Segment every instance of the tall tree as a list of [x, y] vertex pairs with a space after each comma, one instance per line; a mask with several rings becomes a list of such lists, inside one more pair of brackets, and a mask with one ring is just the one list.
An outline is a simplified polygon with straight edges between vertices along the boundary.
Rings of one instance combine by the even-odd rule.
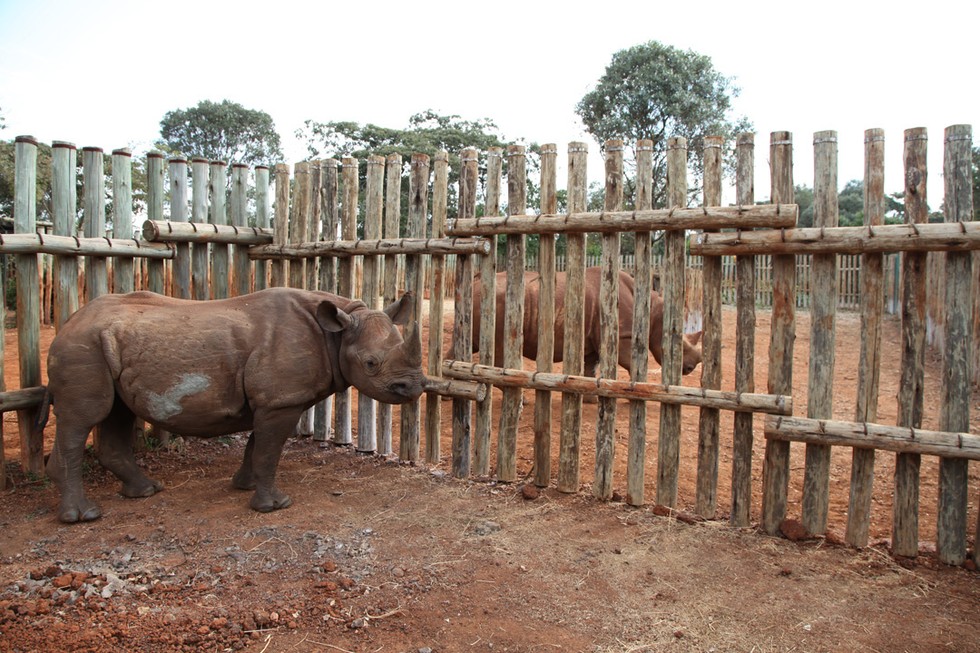
[[731, 101], [740, 92], [732, 79], [715, 70], [710, 58], [690, 50], [685, 51], [653, 41], [616, 52], [595, 88], [584, 96], [576, 106], [576, 110], [587, 130], [601, 143], [609, 139], [624, 139], [629, 147], [639, 139], [651, 139], [653, 143], [654, 183], [654, 206], [664, 206], [666, 187], [666, 146], [668, 137], [683, 137], [687, 139], [690, 154], [688, 163], [696, 181], [691, 186], [692, 194], [698, 192], [703, 174], [703, 140], [705, 135], [722, 135], [731, 150], [735, 134], [752, 129], [747, 118], [731, 118]]
[[160, 122], [161, 141], [157, 145], [163, 149], [179, 152], [189, 156], [200, 156], [229, 163], [270, 164], [282, 159], [281, 141], [271, 116], [263, 111], [248, 109], [240, 104], [226, 100], [219, 103], [205, 100], [193, 108], [169, 110]]

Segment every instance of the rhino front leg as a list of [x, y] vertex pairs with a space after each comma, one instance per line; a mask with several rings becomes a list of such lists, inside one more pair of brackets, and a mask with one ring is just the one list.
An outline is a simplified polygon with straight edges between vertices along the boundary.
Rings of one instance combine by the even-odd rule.
[[54, 445], [46, 467], [47, 474], [60, 490], [61, 496], [58, 517], [62, 522], [69, 523], [94, 520], [101, 516], [101, 509], [85, 495], [82, 483], [82, 467], [85, 445], [89, 431], [89, 427], [75, 427], [67, 423], [69, 420], [59, 420]]
[[[250, 483], [254, 484], [255, 492], [250, 502], [250, 508], [260, 512], [267, 512], [288, 507], [291, 503], [290, 497], [278, 489], [275, 484], [275, 478], [284, 443], [293, 430], [303, 411], [294, 409], [267, 411], [257, 410], [255, 414], [254, 430], [249, 439], [242, 468], [235, 476], [236, 488]], [[251, 468], [251, 475], [246, 471]]]
[[100, 463], [114, 474], [123, 483], [120, 491], [123, 496], [133, 498], [148, 497], [163, 489], [162, 483], [147, 477], [136, 463], [134, 452], [134, 436], [135, 416], [129, 408], [117, 397], [110, 414], [101, 424], [97, 454]]

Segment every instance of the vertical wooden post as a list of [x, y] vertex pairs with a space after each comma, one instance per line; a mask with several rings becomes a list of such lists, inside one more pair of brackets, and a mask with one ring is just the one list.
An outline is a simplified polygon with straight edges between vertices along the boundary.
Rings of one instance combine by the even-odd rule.
[[[385, 163], [385, 193], [383, 233], [385, 238], [398, 238], [400, 231], [402, 160], [401, 154], [394, 153], [387, 156]], [[386, 307], [397, 299], [397, 277], [399, 256], [395, 255], [386, 255], [383, 260], [382, 304]], [[392, 408], [391, 404], [379, 403], [378, 408], [378, 453], [385, 456], [392, 454]], [[330, 201], [328, 201], [323, 215], [325, 232], [336, 234], [335, 207], [333, 216], [329, 214]], [[331, 192], [336, 195], [336, 180], [335, 163], [330, 159], [330, 168], [333, 172], [333, 182], [328, 173], [324, 178], [324, 191], [328, 196]], [[333, 258], [326, 258], [320, 260], [321, 270], [321, 279], [325, 279], [322, 271], [325, 265], [330, 269], [329, 275], [333, 276]], [[336, 236], [323, 238], [329, 241]]]
[[[940, 431], [967, 432], [970, 428], [971, 374], [970, 365], [972, 354], [969, 349], [972, 342], [971, 327], [972, 254], [968, 252], [948, 252], [946, 259], [946, 295], [945, 346], [941, 392]], [[968, 459], [940, 458], [939, 475], [939, 498], [937, 520], [937, 555], [942, 562], [953, 565], [963, 564], [966, 556], [966, 545], [968, 490]], [[945, 130], [944, 165], [944, 215], [946, 223], [965, 222], [974, 220], [972, 161], [972, 129], [970, 125], [952, 125]]]
[[[703, 388], [721, 389], [721, 362], [722, 334], [721, 291], [721, 256], [704, 257], [702, 299], [703, 308], [702, 365], [701, 384]], [[698, 471], [697, 475], [696, 512], [707, 518], [713, 518], [717, 504], [717, 491], [719, 452], [720, 411], [715, 408], [701, 408], [699, 417]], [[725, 140], [719, 136], [706, 136], [704, 148], [704, 206], [720, 206], [722, 197], [722, 148]]]
[[[339, 188], [337, 167], [339, 163], [336, 159], [320, 160], [321, 193], [318, 200], [321, 205], [321, 231], [316, 240], [336, 240], [339, 223], [338, 204], [338, 196]], [[316, 405], [314, 412], [314, 440], [325, 442], [331, 439], [333, 431], [334, 397], [330, 396]], [[336, 261], [334, 257], [324, 257], [319, 260], [318, 271], [318, 286], [320, 290], [335, 293], [337, 288]], [[380, 404], [378, 409], [379, 419], [382, 429], [378, 451], [383, 455], [391, 454], [390, 439], [390, 404]], [[386, 448], [384, 434], [384, 411], [386, 407], [388, 411], [388, 439]]]
[[[279, 245], [286, 244], [289, 239], [289, 231], [290, 211], [289, 207], [290, 191], [290, 170], [288, 164], [276, 164], [274, 169], [276, 185], [275, 195], [274, 236], [274, 243]], [[288, 269], [288, 261], [284, 259], [276, 259], [272, 261], [270, 282], [272, 287], [283, 287], [287, 285]]]
[[[21, 388], [41, 386], [40, 343], [40, 284], [37, 254], [19, 254], [14, 257], [17, 273], [16, 283], [19, 374]], [[36, 219], [37, 142], [32, 136], [20, 136], [15, 139], [14, 203], [14, 233], [36, 234]], [[37, 421], [39, 411], [38, 406], [17, 411], [20, 436], [21, 464], [26, 471], [41, 474], [44, 468], [43, 449], [43, 432], [35, 432], [34, 427]], [[98, 150], [99, 164], [101, 164], [101, 150]], [[104, 189], [104, 185], [99, 188], [100, 196]], [[0, 468], [0, 477], [5, 472]]]
[[[313, 160], [310, 166], [310, 217], [307, 232], [303, 242], [314, 242], [320, 240], [323, 205], [322, 199], [323, 193], [323, 187], [324, 169], [320, 160]], [[306, 271], [306, 288], [312, 290], [318, 289], [319, 275], [318, 266], [319, 258], [311, 258], [307, 260]]]
[[[898, 397], [897, 425], [917, 428], [921, 428], [924, 402], [924, 369], [926, 314], [926, 252], [904, 252], [902, 259], [903, 277], [901, 382]], [[898, 453], [896, 458], [893, 512], [892, 551], [894, 555], [913, 557], [917, 555], [919, 531], [918, 524], [920, 454]], [[923, 128], [905, 130], [904, 154], [906, 223], [921, 224], [928, 222], [927, 185], [927, 131]]]
[[[601, 378], [616, 379], [619, 350], [619, 310], [618, 306], [620, 259], [620, 233], [602, 233], [601, 244], [601, 269], [599, 295], [600, 310], [599, 315], [600, 345], [598, 374]], [[598, 401], [598, 417], [595, 440], [596, 450], [593, 496], [606, 500], [612, 499], [615, 445], [616, 398], [600, 397]], [[605, 145], [605, 195], [604, 208], [608, 211], [621, 210], [623, 202], [623, 140], [606, 140]]]
[[[539, 239], [539, 292], [537, 334], [538, 346], [536, 368], [538, 372], [550, 373], [553, 369], [555, 341], [555, 306], [556, 272], [555, 268], [556, 238], [554, 234], [540, 234]], [[550, 483], [551, 467], [552, 392], [539, 390], [535, 394], [535, 414], [534, 418], [535, 486], [546, 487]], [[556, 168], [557, 148], [555, 144], [542, 145], [540, 154], [541, 170], [541, 199], [540, 214], [557, 214], [557, 173]]]
[[[382, 232], [383, 195], [384, 170], [385, 158], [380, 156], [369, 156], [367, 162], [364, 232], [364, 239], [379, 239]], [[357, 451], [363, 453], [374, 453], [377, 449], [377, 402], [360, 392], [358, 398], [358, 434]], [[361, 295], [362, 300], [370, 309], [377, 309], [379, 304], [378, 285], [378, 257], [366, 256], [364, 260]]]
[[[271, 208], [269, 192], [269, 167], [265, 165], [258, 165], [255, 169], [255, 192], [256, 214], [256, 226], [263, 229], [271, 227]], [[267, 273], [269, 261], [261, 260], [254, 262], [255, 275], [254, 290], [261, 290], [268, 287]]]
[[[69, 236], [75, 235], [74, 228], [77, 208], [76, 173], [76, 163], [77, 153], [74, 144], [55, 141], [52, 147], [52, 194], [54, 235]], [[76, 256], [55, 256], [54, 266], [57, 289], [55, 299], [55, 327], [59, 332], [66, 319], [77, 310], [79, 305], [78, 286], [78, 264]]]
[[[237, 227], [243, 228], [247, 227], [247, 189], [248, 165], [236, 162], [232, 167], [231, 192], [231, 212], [232, 224]], [[239, 296], [247, 294], [251, 291], [251, 265], [248, 255], [248, 245], [234, 245], [233, 250], [233, 273], [234, 289], [233, 294]]]
[[[429, 156], [422, 154], [412, 154], [409, 183], [408, 234], [409, 238], [423, 238], [425, 233], [430, 165]], [[400, 425], [400, 459], [410, 461], [416, 461], [419, 455], [420, 433], [420, 402], [418, 400], [401, 405]], [[421, 314], [423, 287], [422, 255], [408, 255], [406, 259], [406, 289], [414, 293], [414, 309], [412, 313], [413, 319], [404, 330], [405, 339], [421, 337], [419, 321]]]
[[[436, 256], [431, 258], [431, 280], [429, 296], [428, 375], [435, 377], [442, 375], [443, 349], [443, 317], [445, 302], [445, 256]], [[440, 151], [435, 154], [433, 163], [432, 219], [431, 238], [441, 238], [445, 236], [448, 198], [448, 152]], [[440, 442], [441, 420], [441, 397], [435, 394], [425, 394], [425, 413], [426, 461], [431, 464], [438, 464], [441, 452]]]
[[[833, 419], [833, 375], [835, 363], [835, 320], [837, 305], [839, 276], [836, 254], [814, 254], [812, 260], [810, 357], [808, 379], [808, 417], [814, 419]], [[838, 227], [837, 134], [833, 130], [814, 133], [814, 227]], [[802, 523], [809, 533], [821, 534], [826, 531], [829, 507], [830, 445], [807, 444], [802, 507]]]
[[[133, 227], [132, 174], [131, 150], [126, 149], [117, 149], [112, 152], [113, 227], [114, 237], [119, 238], [130, 239], [134, 238]], [[114, 268], [114, 275], [113, 291], [119, 293], [131, 292], [135, 289], [134, 264], [133, 258], [115, 258], [113, 262]]]
[[[159, 221], [164, 219], [165, 173], [165, 157], [161, 152], [152, 151], [147, 154], [147, 219]], [[165, 260], [150, 259], [147, 263], [147, 274], [148, 290], [160, 294], [166, 294], [165, 275]]]
[[[454, 323], [452, 345], [452, 357], [457, 360], [470, 360], [472, 355], [473, 317], [473, 255], [457, 255], [455, 268]], [[472, 405], [469, 400], [454, 397], [452, 404], [452, 474], [457, 477], [469, 476], [471, 465], [471, 437]], [[474, 218], [476, 214], [478, 171], [477, 151], [468, 147], [459, 154], [461, 163], [458, 218], [463, 219]], [[430, 321], [430, 333], [433, 326]]]
[[[736, 260], [737, 302], [735, 391], [750, 393], [755, 392], [754, 375], [755, 333], [756, 327], [756, 261], [754, 256], [739, 256]], [[732, 487], [732, 505], [730, 523], [737, 527], [748, 527], [751, 522], [753, 427], [753, 414], [749, 412], [736, 412], [734, 417], [733, 434]], [[737, 137], [736, 154], [737, 160], [736, 183], [737, 204], [743, 206], [754, 205], [754, 133], [742, 133]]]
[[[859, 422], [877, 422], [881, 344], [881, 324], [884, 305], [883, 274], [884, 254], [863, 254], [861, 258], [862, 295], [861, 300], [861, 331], [862, 335], [855, 418]], [[868, 542], [875, 459], [875, 450], [853, 448], [846, 541], [853, 546], [863, 548]], [[884, 130], [868, 128], [865, 133], [864, 224], [868, 226], [883, 225], [885, 208], [884, 193]]]
[[[635, 382], [646, 382], [648, 373], [650, 319], [650, 302], [635, 299], [651, 297], [652, 285], [652, 252], [650, 232], [639, 232], [635, 234], [636, 240], [635, 252], [636, 260], [630, 379]], [[630, 410], [626, 502], [635, 507], [645, 503], [645, 465], [647, 406], [645, 401], [631, 400], [629, 404]], [[637, 176], [635, 206], [637, 210], [652, 210], [653, 173], [652, 158], [653, 141], [640, 139], [637, 143]]]
[[[211, 161], [209, 183], [211, 203], [207, 221], [216, 225], [229, 225], [227, 206], [227, 167], [224, 161]], [[217, 299], [227, 298], [231, 295], [229, 264], [229, 245], [222, 243], [214, 243], [211, 247], [210, 286], [210, 298]], [[195, 249], [201, 245], [195, 242]]]
[[[171, 220], [175, 222], [188, 222], [188, 216], [188, 169], [187, 160], [180, 158], [173, 158], [169, 160], [170, 179], [170, 196]], [[191, 299], [191, 264], [190, 243], [177, 243], [176, 248], [176, 255], [172, 265], [173, 286], [172, 291], [177, 298]]]
[[[566, 270], [565, 325], [563, 359], [563, 373], [581, 376], [584, 366], [584, 291], [585, 269], [585, 234], [566, 234]], [[571, 493], [578, 491], [580, 480], [580, 437], [582, 417], [582, 396], [574, 393], [562, 393], [562, 417], [560, 437], [559, 465], [557, 487], [560, 492]], [[587, 205], [587, 165], [588, 149], [586, 143], [574, 142], [568, 145], [568, 213], [585, 211]]]
[[[84, 219], [84, 237], [97, 238], [105, 237], [105, 186], [103, 149], [95, 147], [84, 147], [83, 151]], [[85, 299], [89, 301], [109, 292], [107, 262], [104, 257], [88, 257], [85, 262]]]
[[[524, 318], [524, 301], [525, 293], [524, 270], [526, 254], [524, 235], [507, 235], [507, 268], [505, 301], [503, 367], [522, 369]], [[499, 481], [510, 482], [516, 481], [516, 443], [519, 418], [522, 406], [522, 388], [503, 388], [499, 431], [498, 436], [497, 477]], [[523, 215], [526, 208], [526, 164], [524, 146], [509, 146], [507, 151], [508, 159], [508, 215]]]
[[[358, 203], [358, 164], [355, 158], [344, 157], [341, 164], [342, 168], [343, 199], [341, 207], [340, 224], [341, 236], [343, 240], [356, 240], [356, 223]], [[334, 445], [349, 446], [353, 443], [352, 428], [352, 395], [349, 388], [334, 395], [334, 403], [336, 411], [335, 421]], [[342, 257], [338, 263], [337, 292], [341, 296], [352, 297], [354, 292], [354, 263], [352, 257]]]
[[[207, 222], [210, 190], [209, 185], [209, 160], [199, 157], [194, 157], [191, 161], [192, 192], [191, 205], [191, 222], [199, 224]], [[192, 265], [191, 273], [193, 298], [199, 300], [208, 300], [211, 296], [209, 282], [210, 253], [208, 243], [194, 243], [191, 251]]]
[[[485, 365], [494, 365], [495, 345], [495, 320], [503, 318], [496, 316], [496, 279], [497, 237], [491, 235], [491, 253], [480, 260], [480, 281], [482, 290], [480, 311], [481, 319], [478, 348], [479, 352], [479, 363]], [[493, 417], [492, 415], [493, 393], [491, 389], [483, 401], [477, 402], [475, 424], [474, 455], [474, 473], [479, 476], [489, 475], [490, 465], [490, 447]], [[502, 148], [493, 147], [489, 149], [487, 156], [487, 180], [485, 204], [485, 216], [499, 216], [502, 173]]]
[[[298, 244], [303, 242], [309, 229], [310, 199], [310, 165], [308, 161], [294, 163], [294, 189], [289, 230], [289, 243]], [[305, 259], [295, 259], [290, 261], [289, 272], [289, 286], [293, 288], [305, 288], [306, 281], [305, 268], [307, 263]]]
[[[770, 394], [792, 394], [792, 368], [795, 339], [796, 263], [795, 255], [773, 255], [772, 260], [772, 309], [767, 388]], [[776, 534], [786, 514], [789, 476], [790, 446], [789, 441], [767, 440], [763, 474], [762, 527], [768, 534]], [[792, 203], [794, 199], [792, 168], [792, 135], [788, 132], [772, 132], [770, 146], [771, 176], [771, 203]]]
[[[664, 238], [665, 246], [662, 293], [664, 299], [662, 381], [666, 385], [680, 384], [682, 379], [684, 299], [685, 287], [685, 234], [683, 230], [666, 231]], [[678, 481], [681, 405], [661, 405], [658, 463], [657, 503], [671, 507], [676, 506]], [[687, 143], [685, 138], [668, 138], [667, 152], [668, 208], [685, 207], [687, 203]]]

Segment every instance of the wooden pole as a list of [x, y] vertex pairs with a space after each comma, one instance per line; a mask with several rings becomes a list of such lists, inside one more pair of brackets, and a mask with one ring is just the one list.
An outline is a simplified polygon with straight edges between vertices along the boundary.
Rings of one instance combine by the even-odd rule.
[[[341, 172], [343, 191], [340, 218], [341, 238], [352, 239], [356, 238], [356, 226], [359, 190], [358, 185], [358, 163], [354, 158], [344, 157], [341, 163]], [[349, 446], [353, 443], [352, 426], [352, 395], [349, 388], [334, 395], [335, 416], [334, 445]], [[340, 260], [338, 265], [337, 294], [347, 297], [352, 297], [354, 292], [354, 261], [350, 258]]]
[[[968, 432], [970, 428], [971, 374], [970, 370], [972, 337], [971, 324], [972, 256], [965, 252], [949, 252], [946, 256], [946, 296], [945, 345], [941, 391], [940, 431]], [[939, 499], [937, 519], [937, 555], [942, 562], [953, 565], [963, 564], [966, 556], [967, 507], [968, 503], [968, 464], [966, 460], [942, 457], [939, 469]], [[945, 130], [944, 165], [944, 215], [946, 223], [970, 221], [974, 218], [973, 187], [972, 128], [968, 125], [952, 125]]]
[[[877, 422], [877, 415], [881, 356], [881, 324], [884, 305], [883, 274], [883, 254], [862, 254], [861, 265], [863, 283], [861, 307], [861, 345], [855, 418], [857, 422]], [[867, 546], [871, 512], [875, 459], [874, 449], [855, 449], [852, 453], [851, 477], [846, 541], [853, 546], [860, 548]], [[885, 208], [884, 193], [884, 130], [868, 128], [865, 132], [864, 225], [871, 227], [883, 224]]]
[[[683, 231], [667, 231], [664, 236], [665, 249], [663, 273], [663, 353], [661, 379], [665, 385], [679, 385], [682, 377], [684, 301], [685, 287], [685, 235]], [[680, 451], [681, 410], [678, 405], [664, 405], [660, 411], [660, 430], [658, 448], [658, 479], [656, 496], [658, 504], [672, 507], [676, 506]], [[667, 153], [668, 202], [670, 208], [685, 207], [687, 202], [687, 142], [685, 138], [668, 138]]]
[[[383, 237], [388, 238], [395, 238], [399, 237], [401, 217], [400, 213], [401, 201], [402, 158], [399, 153], [388, 154], [385, 163], [385, 194], [383, 228]], [[398, 257], [393, 254], [386, 254], [383, 260], [382, 303], [386, 307], [397, 299], [397, 285]], [[387, 456], [393, 452], [392, 439], [392, 408], [391, 404], [379, 403], [378, 408], [378, 453]], [[331, 210], [331, 201], [327, 200], [323, 213], [324, 239], [331, 240], [336, 238], [336, 213], [335, 200]], [[325, 194], [336, 196], [336, 163], [329, 159], [329, 168], [325, 169], [323, 182]], [[334, 259], [323, 257], [320, 261], [321, 269], [321, 279], [334, 278]], [[324, 266], [328, 268], [327, 276], [323, 272]]]
[[[735, 390], [740, 393], [751, 393], [755, 391], [754, 377], [755, 371], [754, 366], [756, 319], [756, 263], [755, 256], [737, 256], [736, 265], [737, 297], [736, 339]], [[746, 412], [735, 413], [733, 430], [732, 491], [731, 525], [738, 527], [748, 527], [751, 522], [752, 482], [753, 414]], [[738, 136], [736, 148], [737, 163], [736, 180], [736, 194], [738, 204], [750, 205], [754, 203], [754, 133], [743, 133]]]
[[[310, 217], [306, 236], [304, 238], [304, 242], [315, 242], [319, 240], [322, 232], [322, 220], [323, 204], [322, 200], [324, 171], [320, 160], [313, 160], [310, 166]], [[306, 268], [306, 288], [312, 290], [318, 289], [319, 275], [318, 267], [320, 258], [308, 261]], [[377, 290], [374, 295], [378, 295]]]
[[[569, 233], [566, 237], [566, 264], [565, 331], [564, 337], [563, 370], [569, 375], [581, 375], [584, 368], [584, 290], [585, 268], [585, 233]], [[562, 394], [562, 416], [560, 437], [559, 465], [557, 487], [560, 492], [573, 493], [578, 491], [580, 479], [580, 446], [582, 414], [582, 395], [567, 392]], [[583, 211], [587, 205], [587, 168], [588, 148], [585, 143], [573, 142], [568, 145], [568, 209], [570, 213]]]
[[[143, 240], [151, 242], [174, 243], [180, 242], [195, 243], [233, 244], [250, 246], [271, 244], [274, 236], [272, 228], [246, 227], [241, 228], [231, 225], [207, 223], [179, 223], [167, 221], [145, 220], [142, 226]], [[285, 255], [280, 258], [291, 258]], [[270, 259], [279, 257], [269, 256]]]
[[[772, 310], [767, 387], [770, 394], [792, 394], [793, 350], [795, 341], [796, 261], [793, 255], [777, 255], [772, 257]], [[790, 450], [789, 443], [769, 440], [766, 444], [763, 475], [762, 527], [768, 534], [775, 535], [786, 515], [789, 475]], [[792, 135], [788, 132], [772, 132], [770, 146], [771, 176], [771, 201], [775, 203], [792, 202], [794, 190], [792, 171]]]
[[[224, 161], [212, 161], [210, 165], [210, 176], [209, 180], [211, 201], [208, 222], [213, 225], [215, 230], [227, 230], [229, 223], [227, 207], [227, 167]], [[214, 242], [211, 246], [212, 260], [210, 275], [210, 297], [214, 299], [223, 299], [231, 296], [230, 273], [230, 251], [227, 243]], [[204, 229], [191, 227], [200, 235], [208, 232]], [[202, 244], [201, 249], [208, 250], [208, 244]], [[196, 242], [194, 248], [199, 247]], [[171, 235], [176, 232], [170, 231]]]
[[[722, 371], [721, 352], [722, 346], [721, 257], [705, 257], [703, 263], [702, 311], [703, 318], [701, 386], [705, 388], [721, 389]], [[720, 413], [716, 409], [705, 408], [700, 410], [699, 421], [698, 464], [696, 502], [696, 512], [706, 518], [713, 518], [716, 510], [720, 438]], [[720, 206], [722, 198], [722, 148], [725, 140], [719, 136], [706, 136], [704, 149], [704, 207]]]
[[[309, 227], [310, 204], [311, 198], [309, 162], [304, 161], [294, 164], [294, 184], [288, 242], [294, 246], [305, 241]], [[289, 286], [293, 288], [306, 288], [306, 282], [305, 269], [307, 262], [304, 258], [297, 260], [291, 260], [289, 270]], [[353, 288], [351, 293], [348, 297], [353, 297]]]
[[[600, 334], [599, 377], [614, 379], [617, 374], [619, 346], [619, 309], [618, 305], [620, 260], [620, 233], [603, 233], [601, 244], [601, 269], [599, 295], [600, 305], [599, 324]], [[598, 420], [596, 430], [596, 451], [593, 495], [600, 499], [607, 500], [612, 499], [615, 446], [616, 398], [600, 397], [598, 401]], [[623, 202], [623, 140], [607, 140], [605, 144], [605, 210], [612, 211], [621, 209]]]
[[[113, 233], [116, 238], [130, 239], [134, 237], [133, 223], [132, 180], [132, 170], [131, 151], [127, 149], [118, 149], [113, 151], [112, 156], [113, 225]], [[134, 262], [132, 258], [118, 258], [113, 260], [114, 270], [113, 291], [119, 293], [131, 292], [135, 289]]]
[[19, 254], [45, 254], [64, 255], [76, 257], [86, 256], [118, 259], [135, 258], [160, 259], [174, 259], [174, 249], [164, 244], [150, 243], [132, 239], [127, 240], [107, 238], [79, 238], [72, 236], [43, 235], [38, 233], [14, 234], [0, 235], [0, 252]]
[[[473, 317], [473, 257], [462, 255], [456, 258], [454, 301], [454, 318], [452, 344], [452, 357], [458, 360], [468, 360], [472, 357]], [[471, 473], [471, 443], [472, 402], [454, 397], [452, 405], [452, 474], [457, 477], [466, 477]], [[476, 215], [478, 172], [477, 150], [468, 147], [460, 153], [461, 168], [460, 176], [458, 217], [468, 218]], [[441, 362], [438, 374], [442, 375]], [[430, 334], [433, 327], [430, 321]]]
[[[163, 153], [152, 151], [147, 154], [147, 219], [152, 220], [164, 220], [165, 172], [165, 158]], [[163, 260], [148, 260], [147, 265], [147, 275], [148, 289], [159, 294], [166, 294], [165, 275], [165, 265]]]
[[[208, 222], [209, 195], [211, 194], [209, 160], [199, 157], [194, 157], [191, 161], [192, 192], [191, 203], [191, 219], [189, 224], [194, 223], [199, 224]], [[206, 300], [211, 298], [211, 291], [209, 285], [210, 251], [208, 243], [193, 244], [191, 253], [192, 265], [191, 277], [193, 298], [199, 300]], [[220, 205], [224, 205], [223, 192]]]
[[[169, 160], [170, 179], [170, 193], [171, 221], [176, 222], [188, 222], [188, 216], [188, 169], [187, 160], [180, 158], [173, 158]], [[179, 298], [191, 299], [191, 257], [189, 244], [178, 244], [176, 256], [172, 266], [173, 282], [173, 295]]]
[[[40, 358], [40, 283], [37, 254], [23, 254], [16, 257], [17, 332], [20, 388], [28, 388], [42, 385]], [[14, 202], [14, 229], [16, 233], [35, 233], [37, 218], [36, 192], [38, 143], [30, 136], [20, 136], [15, 139]], [[43, 431], [35, 431], [38, 415], [38, 407], [18, 410], [18, 423], [20, 435], [21, 463], [24, 470], [42, 475], [44, 467]]]
[[[923, 252], [906, 252], [902, 258], [903, 277], [901, 382], [899, 390], [897, 425], [915, 428], [921, 428], [924, 402], [924, 357], [925, 353], [926, 269], [927, 254]], [[912, 557], [917, 556], [919, 532], [918, 523], [920, 455], [915, 453], [900, 453], [896, 458], [893, 510], [892, 551], [894, 555]], [[927, 185], [927, 131], [923, 128], [905, 130], [904, 154], [906, 223], [914, 225], [928, 222]]]
[[[482, 290], [480, 311], [481, 317], [480, 331], [478, 347], [480, 364], [494, 365], [496, 320], [504, 316], [496, 316], [496, 276], [497, 236], [489, 236], [491, 243], [491, 252], [480, 260], [480, 278]], [[484, 400], [477, 403], [475, 422], [474, 455], [474, 473], [479, 476], [487, 476], [490, 470], [490, 447], [493, 418], [492, 411], [494, 393], [490, 392]], [[487, 156], [487, 174], [485, 206], [485, 215], [492, 217], [500, 215], [500, 202], [503, 161], [501, 148], [495, 147], [489, 149]]]
[[[290, 170], [288, 164], [276, 164], [274, 169], [276, 185], [275, 196], [274, 236], [273, 243], [284, 245], [289, 241], [289, 224]], [[270, 282], [272, 287], [282, 287], [287, 285], [288, 263], [285, 259], [273, 260], [271, 268], [271, 277]]]
[[[105, 237], [105, 183], [103, 149], [95, 147], [84, 147], [83, 153], [84, 219], [84, 235], [89, 238]], [[109, 292], [107, 263], [105, 258], [89, 258], [85, 263], [85, 299], [89, 301]]]
[[[269, 166], [260, 165], [255, 167], [255, 194], [256, 216], [256, 228], [264, 231], [269, 229], [271, 222], [271, 208], [269, 192]], [[268, 264], [262, 260], [254, 263], [255, 276], [254, 287], [256, 291], [268, 288]]]
[[[386, 159], [380, 156], [369, 156], [367, 162], [364, 231], [365, 238], [380, 238], [382, 230], [384, 168]], [[374, 453], [377, 449], [377, 402], [366, 395], [358, 393], [358, 438], [356, 450], [361, 453]], [[379, 308], [379, 290], [378, 259], [374, 257], [364, 257], [361, 299], [371, 309]], [[427, 401], [440, 400], [434, 395], [427, 395]]]
[[[232, 166], [231, 193], [231, 215], [232, 225], [242, 230], [247, 229], [247, 193], [248, 165], [235, 162]], [[251, 262], [248, 255], [248, 245], [234, 245], [232, 253], [233, 281], [234, 295], [239, 296], [248, 294], [252, 289], [252, 277]]]
[[[629, 403], [630, 410], [626, 502], [631, 505], [638, 506], [645, 504], [645, 466], [647, 407], [644, 401], [634, 400]], [[650, 319], [650, 303], [634, 300], [630, 379], [634, 382], [647, 382], [648, 372]], [[653, 175], [652, 152], [654, 143], [650, 140], [639, 140], [636, 145], [637, 171], [635, 206], [638, 211], [652, 209]], [[636, 262], [634, 299], [651, 297], [652, 285], [652, 246], [650, 232], [635, 232], [635, 252]]]
[[[503, 363], [505, 367], [522, 368], [525, 284], [524, 279], [526, 252], [524, 235], [508, 235], [506, 239], [507, 245], [506, 265], [507, 269], [505, 299]], [[518, 426], [522, 403], [522, 390], [518, 388], [504, 388], [502, 399], [497, 451], [497, 480], [511, 482], [516, 481], [516, 447]], [[524, 146], [509, 146], [507, 151], [508, 161], [508, 215], [523, 215], [526, 208], [526, 162]]]
[[[542, 234], [539, 238], [538, 270], [539, 274], [539, 292], [537, 334], [538, 349], [536, 363], [537, 371], [547, 373], [552, 371], [555, 345], [555, 334], [556, 276], [555, 272], [556, 238], [551, 234]], [[548, 391], [536, 391], [534, 420], [535, 486], [548, 487], [551, 476], [552, 393]], [[541, 174], [541, 213], [553, 213], [557, 211], [557, 173], [556, 168], [557, 148], [555, 144], [542, 145], [540, 154]]]
[[[445, 258], [441, 256], [431, 256], [431, 279], [429, 288], [428, 345], [428, 363], [429, 373], [434, 376], [440, 373], [443, 356], [443, 316], [445, 304]], [[448, 194], [448, 152], [440, 151], [435, 154], [433, 161], [432, 216], [431, 237], [440, 238], [445, 235]], [[425, 425], [426, 461], [432, 464], [438, 464], [441, 453], [441, 398], [434, 394], [427, 394], [425, 401]]]
[[[77, 205], [76, 186], [76, 165], [77, 153], [74, 144], [55, 141], [52, 147], [52, 194], [54, 235], [65, 237], [74, 236]], [[56, 256], [54, 262], [54, 273], [57, 280], [57, 289], [55, 295], [55, 327], [58, 332], [64, 323], [79, 307], [78, 284], [78, 262], [76, 256]]]
[[[430, 161], [428, 156], [423, 154], [412, 154], [411, 169], [409, 180], [408, 237], [419, 238], [424, 237], [428, 202], [428, 188], [430, 173]], [[418, 461], [420, 442], [420, 402], [417, 400], [401, 406], [399, 451], [401, 460]], [[405, 339], [421, 338], [419, 319], [421, 314], [423, 287], [422, 255], [411, 255], [406, 257], [406, 289], [414, 293], [413, 321], [404, 328]]]

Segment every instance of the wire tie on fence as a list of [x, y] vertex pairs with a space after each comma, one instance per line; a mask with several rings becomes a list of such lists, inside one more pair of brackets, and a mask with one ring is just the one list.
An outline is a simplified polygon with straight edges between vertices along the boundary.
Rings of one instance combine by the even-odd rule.
[[108, 244], [108, 246], [111, 250], [112, 246], [112, 242], [110, 238], [108, 237], [104, 237], [104, 241], [105, 239]]
[[909, 223], [912, 229], [916, 236], [920, 236], [921, 235], [918, 228], [916, 223], [912, 222], [914, 223]]
[[173, 234], [173, 229], [172, 222], [168, 220], [169, 221], [166, 221], [167, 228], [169, 233]]
[[965, 235], [967, 231], [965, 224], [963, 221], [958, 221], [958, 223], [961, 229], [961, 233]]

